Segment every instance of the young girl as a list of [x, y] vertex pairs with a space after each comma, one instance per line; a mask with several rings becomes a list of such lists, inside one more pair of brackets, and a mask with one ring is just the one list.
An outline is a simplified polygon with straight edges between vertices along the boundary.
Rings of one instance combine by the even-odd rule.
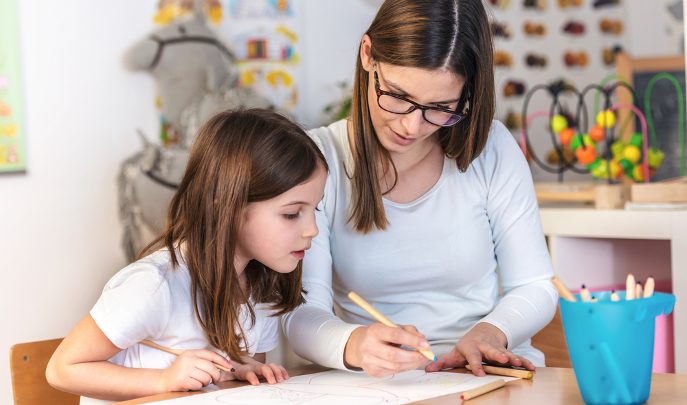
[[[81, 403], [97, 403], [92, 399], [122, 400], [170, 391], [196, 390], [209, 384], [237, 378], [257, 384], [260, 375], [271, 384], [289, 378], [284, 368], [275, 364], [265, 365], [265, 353], [278, 345], [278, 316], [292, 310], [304, 301], [301, 283], [301, 261], [317, 231], [314, 212], [323, 194], [327, 165], [317, 146], [298, 126], [277, 114], [262, 109], [219, 113], [204, 125], [191, 152], [183, 179], [170, 204], [166, 230], [144, 250], [145, 257], [119, 271], [106, 285], [101, 296], [91, 311], [62, 342], [48, 364], [46, 376], [53, 387], [84, 396]], [[184, 352], [178, 357], [142, 344], [143, 339]]]

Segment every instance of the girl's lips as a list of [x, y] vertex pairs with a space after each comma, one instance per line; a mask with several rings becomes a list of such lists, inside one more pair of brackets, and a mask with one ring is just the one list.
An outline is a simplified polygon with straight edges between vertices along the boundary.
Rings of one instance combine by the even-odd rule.
[[291, 252], [291, 253], [300, 260], [304, 258], [305, 252], [305, 250], [299, 250], [301, 251], [297, 251]]

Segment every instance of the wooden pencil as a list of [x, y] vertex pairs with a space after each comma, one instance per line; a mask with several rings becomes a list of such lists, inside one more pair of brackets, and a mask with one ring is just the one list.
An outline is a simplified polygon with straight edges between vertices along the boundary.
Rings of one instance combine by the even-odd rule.
[[576, 302], [577, 300], [575, 297], [560, 280], [559, 278], [555, 276], [553, 277], [552, 277], [551, 281], [561, 297], [566, 300], [569, 301]]
[[[173, 355], [178, 356], [182, 354], [184, 350], [170, 348], [160, 345], [149, 340], [141, 340], [140, 344], [162, 351]], [[234, 369], [229, 369], [225, 367], [215, 363], [213, 363], [217, 368], [223, 371], [228, 372], [234, 372]]]
[[461, 400], [468, 400], [492, 391], [498, 389], [502, 387], [506, 384], [505, 380], [497, 380], [477, 388], [470, 390], [464, 391], [461, 395]]
[[589, 290], [587, 289], [585, 284], [582, 284], [580, 292], [580, 297], [582, 301], [591, 301], [591, 294]]
[[648, 277], [648, 278], [645, 283], [643, 298], [648, 298], [652, 296], [654, 292], [655, 286], [655, 281], [653, 277]]
[[[387, 326], [392, 327], [399, 327], [371, 305], [356, 293], [352, 291], [348, 293], [348, 298], [350, 299], [357, 305], [367, 312], [374, 318], [379, 322]], [[437, 357], [431, 350], [427, 350], [419, 349], [418, 351], [428, 359], [434, 362], [437, 362]]]
[[636, 283], [634, 276], [630, 273], [627, 277], [626, 282], [626, 300], [631, 300], [635, 299], [635, 295]]
[[[502, 376], [515, 377], [525, 379], [533, 379], [534, 375], [534, 372], [527, 370], [515, 369], [506, 367], [502, 367], [487, 365], [482, 365], [482, 367], [487, 374], [499, 375]], [[472, 370], [472, 368], [469, 364], [464, 367], [469, 370]]]

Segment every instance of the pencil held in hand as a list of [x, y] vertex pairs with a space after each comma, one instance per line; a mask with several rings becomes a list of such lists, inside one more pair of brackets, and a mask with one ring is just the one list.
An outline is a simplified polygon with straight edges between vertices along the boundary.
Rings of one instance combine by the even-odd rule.
[[[148, 340], [141, 340], [140, 344], [162, 351], [173, 355], [178, 356], [182, 354], [184, 350], [176, 349], [172, 349], [158, 344]], [[229, 369], [225, 367], [215, 363], [213, 363], [217, 369], [227, 372], [233, 372], [236, 370], [233, 368]]]
[[[348, 293], [348, 298], [350, 299], [357, 305], [367, 312], [376, 320], [386, 326], [391, 327], [399, 327], [371, 305], [356, 293], [352, 291]], [[434, 362], [437, 362], [437, 357], [432, 351], [419, 349], [418, 351], [428, 359]]]

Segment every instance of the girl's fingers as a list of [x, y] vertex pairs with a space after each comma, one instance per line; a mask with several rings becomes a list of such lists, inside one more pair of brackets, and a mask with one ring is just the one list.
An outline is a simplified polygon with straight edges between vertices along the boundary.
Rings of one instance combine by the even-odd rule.
[[285, 378], [282, 372], [283, 368], [280, 366], [276, 364], [272, 363], [268, 364], [268, 365], [272, 370], [277, 381], [277, 382], [281, 382], [285, 380]]
[[185, 387], [186, 385], [187, 390], [199, 390], [205, 386], [206, 385], [203, 381], [201, 372], [197, 372], [196, 374], [192, 374], [187, 377]]
[[268, 365], [261, 365], [259, 369], [260, 374], [267, 380], [268, 384], [275, 384], [277, 381], [273, 371]]
[[228, 369], [234, 368], [233, 364], [224, 357], [213, 351], [207, 350], [194, 350], [192, 351], [195, 356], [222, 366]]
[[260, 385], [259, 380], [255, 372], [251, 371], [247, 371], [249, 372], [245, 373], [245, 377], [244, 379], [252, 385]]
[[208, 385], [212, 382], [212, 378], [211, 374], [210, 374], [204, 370], [196, 366], [194, 369], [190, 370], [189, 376], [198, 381], [202, 383], [203, 387]]
[[221, 370], [219, 370], [213, 362], [207, 361], [199, 360], [195, 366], [198, 369], [209, 375], [211, 379], [211, 382], [219, 382], [221, 377]]
[[285, 380], [289, 378], [288, 372], [287, 371], [283, 366], [279, 365], [278, 367], [281, 369], [282, 375], [284, 379]]

